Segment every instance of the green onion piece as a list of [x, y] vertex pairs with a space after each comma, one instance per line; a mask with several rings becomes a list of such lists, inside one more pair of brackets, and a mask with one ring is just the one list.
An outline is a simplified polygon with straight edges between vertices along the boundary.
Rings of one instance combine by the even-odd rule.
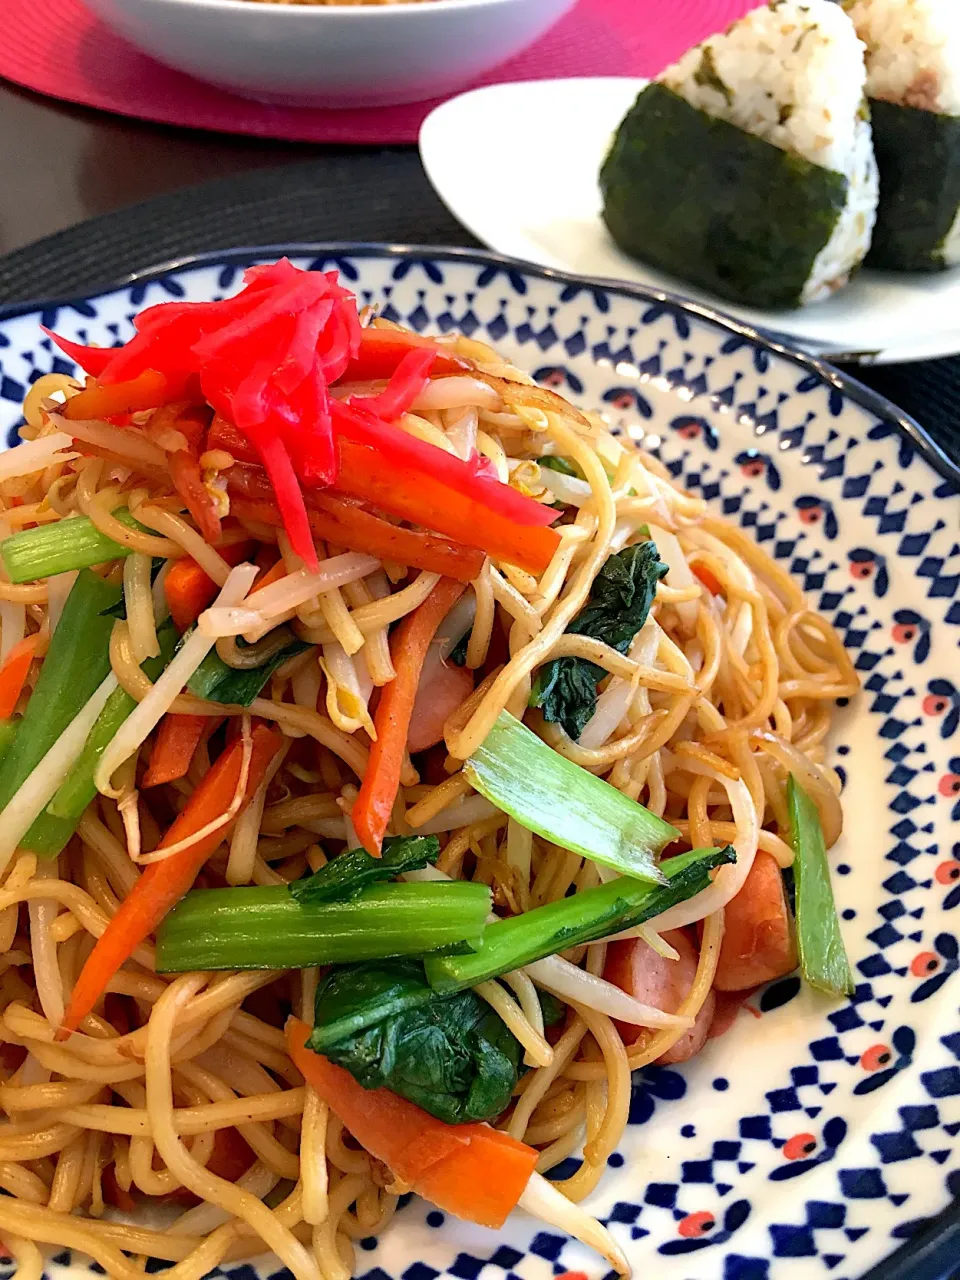
[[[62, 572], [86, 568], [117, 558], [126, 558], [132, 551], [101, 532], [88, 517], [78, 516], [17, 533], [0, 542], [0, 556], [12, 583], [20, 583], [36, 581]], [[113, 517], [131, 529], [149, 533], [130, 513], [126, 507], [113, 511]]]
[[190, 891], [164, 920], [157, 935], [157, 972], [232, 969], [296, 969], [320, 964], [345, 963], [399, 956], [416, 956], [465, 941], [479, 946], [491, 906], [491, 892], [486, 886], [469, 882], [443, 882], [371, 885], [351, 901], [313, 905], [296, 903], [285, 885]]
[[622, 878], [487, 926], [481, 947], [472, 955], [428, 956], [425, 961], [426, 976], [433, 989], [444, 995], [459, 991], [577, 945], [598, 940], [642, 924], [706, 888], [710, 882], [709, 872], [714, 868], [737, 860], [732, 847], [700, 849], [670, 859], [661, 864], [666, 883], [656, 886]]
[[[41, 667], [40, 676], [29, 700], [14, 740], [0, 766], [0, 810], [5, 808], [24, 781], [94, 693], [110, 671], [109, 642], [114, 620], [100, 615], [120, 598], [122, 592], [86, 569], [79, 574], [69, 595]], [[21, 843], [21, 847], [32, 849], [31, 828]]]
[[634, 879], [663, 883], [655, 858], [680, 832], [608, 784], [552, 750], [512, 715], [503, 711], [482, 744], [463, 766], [464, 775], [475, 789], [526, 828], [558, 845]]
[[384, 841], [381, 856], [376, 859], [364, 849], [359, 848], [343, 852], [310, 876], [290, 883], [289, 892], [298, 903], [309, 904], [351, 900], [370, 884], [392, 880], [408, 871], [419, 870], [436, 861], [439, 854], [439, 841], [436, 836], [414, 836], [387, 837]]
[[[80, 756], [43, 813], [32, 826], [24, 842], [24, 846], [44, 856], [52, 856], [61, 850], [75, 830], [81, 816], [96, 794], [94, 774], [102, 754], [121, 726], [137, 705], [136, 701], [121, 688], [117, 688], [110, 696], [93, 727]], [[178, 638], [175, 628], [171, 625], [161, 627], [158, 632], [161, 654], [144, 662], [140, 668], [153, 683], [172, 658]]]
[[[291, 642], [256, 667], [243, 669], [231, 667], [221, 659], [215, 648], [209, 652], [187, 684], [187, 689], [196, 696], [207, 700], [230, 705], [249, 706], [259, 694], [271, 676], [285, 662], [310, 648], [309, 644], [296, 638], [288, 628], [283, 628], [289, 635]], [[242, 640], [237, 646], [242, 650], [244, 646]]]
[[839, 997], [853, 993], [855, 986], [843, 940], [833, 894], [823, 834], [817, 807], [792, 774], [788, 779], [787, 788], [791, 843], [795, 854], [794, 865], [796, 920], [801, 973], [810, 985], [826, 993]]
[[2, 763], [14, 741], [19, 727], [20, 717], [13, 717], [9, 719], [0, 721], [0, 763]]
[[564, 457], [548, 455], [538, 459], [538, 466], [569, 476], [581, 479], [585, 478], [580, 467], [572, 463]]

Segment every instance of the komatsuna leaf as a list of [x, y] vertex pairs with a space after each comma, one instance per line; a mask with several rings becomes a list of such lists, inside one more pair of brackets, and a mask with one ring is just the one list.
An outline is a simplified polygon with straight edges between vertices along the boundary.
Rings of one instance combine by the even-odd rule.
[[[295, 637], [290, 630], [290, 643], [258, 667], [242, 669], [231, 667], [222, 660], [215, 649], [211, 649], [188, 682], [187, 689], [197, 697], [229, 705], [249, 706], [260, 693], [274, 672], [287, 660], [300, 654], [312, 646]], [[238, 648], [242, 650], [244, 646], [243, 641], [238, 641]]]
[[494, 1010], [470, 989], [448, 998], [437, 996], [427, 984], [420, 961], [402, 960], [335, 968], [317, 990], [315, 1027], [309, 1045], [349, 1071], [364, 1088], [386, 1087], [449, 1124], [492, 1120], [508, 1106], [520, 1072], [522, 1047]]
[[[608, 558], [593, 583], [588, 601], [567, 629], [568, 633], [577, 634], [599, 640], [622, 653], [626, 652], [646, 620], [660, 580], [667, 572], [668, 566], [660, 561], [655, 542], [644, 540]], [[537, 672], [528, 704], [541, 709], [546, 721], [559, 723], [572, 739], [577, 740], [596, 709], [598, 683], [605, 675], [603, 668], [582, 658], [564, 657], [547, 663]]]
[[419, 870], [436, 861], [439, 854], [439, 841], [436, 836], [397, 836], [386, 838], [383, 843], [382, 856], [376, 859], [361, 847], [343, 852], [310, 876], [290, 883], [289, 892], [300, 904], [317, 904], [327, 902], [352, 900], [365, 888], [371, 884], [393, 879], [408, 871]]

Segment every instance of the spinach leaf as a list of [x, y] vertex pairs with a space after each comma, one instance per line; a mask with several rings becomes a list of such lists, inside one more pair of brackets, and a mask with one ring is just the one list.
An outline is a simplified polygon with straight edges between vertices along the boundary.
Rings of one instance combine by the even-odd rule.
[[316, 1024], [309, 1045], [346, 1069], [366, 1088], [386, 1087], [447, 1123], [456, 1124], [495, 1119], [508, 1105], [520, 1071], [522, 1048], [497, 1013], [470, 989], [448, 998], [438, 997], [427, 984], [420, 961], [398, 960], [335, 968], [316, 991]]
[[[600, 640], [622, 653], [626, 652], [648, 616], [659, 580], [667, 573], [668, 566], [660, 561], [655, 543], [645, 540], [609, 557], [595, 579], [587, 603], [567, 629], [571, 633]], [[605, 673], [601, 667], [584, 659], [566, 657], [553, 660], [539, 669], [529, 699], [529, 706], [541, 708], [547, 722], [558, 722], [572, 739], [577, 740], [594, 712], [597, 700], [597, 685]]]
[[[221, 659], [215, 648], [209, 652], [188, 682], [187, 689], [197, 696], [208, 700], [232, 705], [249, 706], [260, 693], [272, 675], [284, 662], [311, 647], [308, 643], [298, 640], [289, 629], [290, 643], [259, 666], [247, 669], [232, 668]], [[238, 640], [238, 649], [245, 647], [243, 640]]]
[[420, 869], [435, 861], [439, 854], [439, 840], [434, 836], [397, 836], [384, 839], [381, 858], [375, 858], [362, 848], [345, 851], [310, 876], [290, 883], [289, 892], [300, 905], [352, 900], [370, 884], [393, 879], [405, 872]]

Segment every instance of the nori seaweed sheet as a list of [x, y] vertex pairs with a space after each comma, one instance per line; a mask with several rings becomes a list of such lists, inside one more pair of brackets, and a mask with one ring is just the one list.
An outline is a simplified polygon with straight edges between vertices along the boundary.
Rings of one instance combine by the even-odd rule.
[[843, 175], [810, 162], [697, 109], [658, 82], [644, 89], [622, 123], [600, 175], [604, 221], [617, 244], [627, 253], [732, 300], [757, 307], [797, 307], [818, 252], [827, 244], [847, 200], [849, 182]]
[[960, 118], [879, 100], [870, 101], [874, 147], [880, 175], [880, 195], [878, 215], [867, 265], [894, 270], [937, 271], [947, 268], [941, 248], [960, 208]]

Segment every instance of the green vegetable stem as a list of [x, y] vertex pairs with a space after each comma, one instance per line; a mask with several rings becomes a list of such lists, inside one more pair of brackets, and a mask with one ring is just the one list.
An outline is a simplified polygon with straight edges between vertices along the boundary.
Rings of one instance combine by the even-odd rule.
[[[667, 565], [660, 561], [656, 545], [650, 540], [630, 546], [609, 557], [593, 583], [587, 603], [566, 631], [599, 640], [622, 653], [626, 652], [646, 620], [660, 580], [667, 572]], [[603, 668], [583, 658], [563, 657], [547, 663], [537, 672], [528, 704], [541, 709], [546, 720], [559, 723], [572, 739], [577, 740], [596, 710], [598, 682], [607, 674]]]
[[[230, 705], [249, 706], [259, 694], [275, 671], [287, 660], [304, 652], [311, 646], [295, 637], [288, 627], [278, 627], [271, 635], [278, 639], [284, 635], [289, 640], [282, 648], [274, 652], [259, 665], [251, 668], [233, 668], [223, 661], [215, 649], [210, 651], [187, 684], [188, 690], [196, 696], [208, 700]], [[237, 648], [242, 652], [245, 644], [240, 640]]]
[[679, 837], [679, 831], [607, 783], [557, 753], [509, 713], [502, 711], [484, 742], [464, 764], [463, 772], [473, 787], [525, 827], [556, 844], [630, 877], [655, 883], [663, 881], [655, 858], [669, 842]]
[[[77, 516], [16, 533], [0, 542], [0, 557], [12, 582], [17, 583], [31, 582], [64, 572], [86, 568], [114, 559], [129, 557], [132, 549], [117, 542], [101, 532], [87, 516]], [[148, 532], [125, 508], [118, 508], [112, 515], [130, 529]]]
[[[14, 739], [0, 765], [0, 811], [6, 806], [28, 776], [86, 703], [110, 672], [109, 639], [114, 623], [112, 618], [102, 616], [102, 611], [119, 601], [121, 592], [85, 568], [79, 574], [70, 593], [42, 664], [39, 678], [30, 698]], [[45, 815], [40, 815], [21, 842], [21, 847], [33, 850], [35, 836], [42, 833]], [[45, 839], [40, 838], [42, 856], [51, 856]]]
[[795, 855], [794, 867], [796, 922], [801, 973], [810, 985], [826, 993], [837, 996], [850, 995], [854, 990], [854, 982], [843, 940], [833, 894], [823, 834], [817, 807], [792, 775], [788, 778], [787, 789], [791, 842]]
[[19, 727], [20, 717], [11, 717], [10, 719], [0, 721], [0, 764], [3, 761], [12, 745]]
[[665, 883], [656, 886], [621, 878], [488, 926], [480, 947], [474, 954], [426, 957], [425, 974], [432, 988], [443, 995], [459, 991], [577, 945], [598, 940], [642, 924], [708, 887], [712, 869], [736, 860], [733, 847], [702, 849], [673, 857], [662, 864]]
[[164, 920], [157, 936], [157, 968], [159, 972], [231, 969], [296, 969], [320, 964], [347, 963], [397, 956], [418, 955], [457, 945], [479, 946], [491, 906], [491, 892], [486, 886], [467, 882], [445, 882], [372, 884], [346, 902], [298, 903], [285, 885], [190, 891]]
[[[36, 821], [25, 839], [25, 846], [44, 856], [52, 857], [62, 849], [72, 835], [84, 811], [97, 794], [93, 776], [103, 752], [138, 703], [121, 688], [117, 688], [109, 697], [89, 735], [80, 756], [42, 814]], [[173, 625], [166, 625], [157, 630], [161, 653], [158, 657], [147, 659], [140, 668], [153, 683], [172, 658], [178, 635]]]

